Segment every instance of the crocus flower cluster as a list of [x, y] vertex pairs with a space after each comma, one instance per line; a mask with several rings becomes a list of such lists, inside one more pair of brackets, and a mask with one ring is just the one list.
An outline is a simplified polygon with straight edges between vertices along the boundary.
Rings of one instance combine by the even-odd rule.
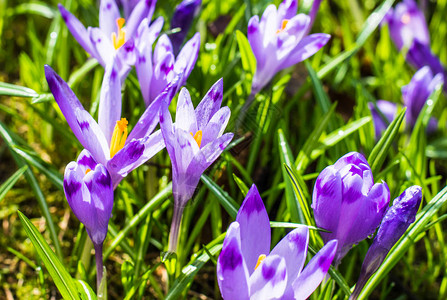
[[430, 38], [426, 20], [422, 11], [419, 10], [417, 3], [413, 0], [405, 0], [396, 5], [395, 9], [390, 9], [385, 20], [389, 24], [390, 35], [396, 46], [400, 50], [404, 49], [408, 51], [406, 57], [409, 63], [413, 65], [417, 70], [425, 66], [429, 66], [434, 75], [440, 73], [447, 77], [447, 72], [440, 62], [439, 58], [434, 55], [430, 49]]
[[102, 252], [103, 243], [107, 234], [108, 228], [108, 223], [111, 216], [114, 198], [112, 180], [105, 166], [97, 162], [89, 151], [84, 149], [80, 154], [76, 162], [73, 161], [68, 164], [65, 170], [64, 181], [63, 185], [65, 194], [69, 204], [74, 214], [85, 227], [90, 238], [94, 245], [97, 268], [97, 282], [99, 287], [103, 273]]
[[[300, 14], [296, 15], [297, 9], [297, 0], [284, 0], [277, 9], [276, 6], [272, 4], [267, 7], [259, 21], [259, 16], [253, 16], [249, 22], [247, 32], [250, 45], [256, 59], [256, 71], [252, 83], [252, 95], [257, 93], [274, 77], [276, 73], [306, 59], [314, 54], [324, 46], [328, 41], [330, 37], [328, 34], [320, 33], [308, 35], [312, 21], [310, 17], [304, 14]], [[314, 1], [314, 7], [311, 11], [314, 16], [321, 1]]]
[[306, 259], [309, 235], [307, 226], [301, 226], [288, 233], [270, 252], [270, 224], [266, 209], [255, 185], [253, 185], [249, 191], [236, 217], [236, 221], [231, 224], [226, 234], [221, 253], [217, 262], [217, 278], [222, 297], [226, 300], [267, 299], [307, 299], [319, 285], [326, 275], [334, 258], [337, 247], [337, 241], [333, 240], [328, 242], [312, 259], [303, 270], [304, 264]]
[[221, 107], [223, 92], [223, 82], [221, 78], [211, 88], [196, 108], [194, 109], [188, 90], [184, 88], [181, 90], [178, 98], [175, 123], [173, 123], [168, 108], [168, 103], [163, 103], [160, 113], [160, 127], [172, 164], [172, 180], [174, 200], [174, 212], [169, 242], [169, 251], [174, 252], [177, 248], [179, 228], [184, 207], [191, 198], [198, 184], [201, 175], [217, 158], [227, 146], [233, 137], [232, 133], [223, 134], [230, 117], [231, 112], [228, 107]]
[[422, 189], [418, 186], [412, 186], [405, 190], [399, 197], [394, 200], [393, 205], [389, 208], [384, 217], [371, 246], [368, 251], [363, 262], [359, 279], [358, 280], [355, 289], [350, 298], [352, 300], [357, 299], [362, 289], [368, 280], [378, 269], [393, 246], [405, 232], [412, 222], [413, 223], [422, 198]]
[[100, 4], [99, 19], [99, 27], [89, 27], [86, 29], [83, 24], [60, 3], [59, 7], [62, 17], [71, 33], [81, 46], [104, 67], [110, 64], [115, 60], [120, 76], [123, 80], [127, 75], [135, 61], [136, 56], [135, 49], [135, 36], [138, 28], [142, 20], [146, 18], [150, 20], [155, 8], [156, 0], [141, 0], [135, 6], [127, 19], [121, 18], [118, 6], [114, 0], [101, 0]]
[[[429, 67], [425, 66], [416, 72], [408, 85], [402, 87], [402, 94], [404, 105], [407, 108], [406, 117], [407, 128], [413, 128], [422, 109], [430, 95], [438, 86], [442, 84], [444, 80], [441, 74], [434, 75]], [[395, 103], [383, 100], [380, 100], [376, 102], [377, 107], [390, 123], [395, 116], [397, 109]], [[376, 133], [376, 137], [380, 137], [381, 133], [386, 129], [387, 125], [377, 111], [373, 104], [370, 102], [369, 107], [372, 113]], [[435, 131], [437, 124], [437, 122], [433, 117], [428, 124], [428, 131]]]
[[375, 232], [381, 221], [388, 207], [390, 195], [387, 183], [374, 183], [370, 166], [362, 154], [353, 151], [343, 156], [333, 165], [326, 167], [319, 175], [314, 186], [312, 207], [314, 212], [315, 221], [317, 226], [328, 231], [320, 233], [326, 244], [329, 240], [337, 239], [339, 244], [334, 262], [337, 266], [353, 245], [363, 240]]

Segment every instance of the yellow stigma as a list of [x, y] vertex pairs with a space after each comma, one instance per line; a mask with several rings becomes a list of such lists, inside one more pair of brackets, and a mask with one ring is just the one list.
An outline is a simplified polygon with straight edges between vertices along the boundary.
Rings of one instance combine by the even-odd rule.
[[195, 134], [194, 136], [192, 132], [190, 132], [191, 136], [193, 136], [193, 137], [197, 143], [200, 149], [202, 140], [202, 134], [203, 136], [202, 130], [198, 130]]
[[266, 256], [265, 254], [261, 254], [259, 257], [255, 267], [255, 271], [258, 267], [266, 257]]
[[85, 175], [86, 175], [91, 171], [93, 171], [89, 168], [85, 171]]
[[407, 24], [411, 21], [411, 17], [409, 13], [404, 14], [401, 18], [401, 21], [403, 24]]
[[127, 128], [128, 122], [125, 118], [121, 118], [123, 119], [117, 121], [112, 135], [112, 139], [110, 145], [110, 158], [112, 158], [117, 152], [123, 148], [127, 138], [128, 133]]
[[113, 44], [115, 48], [116, 49], [120, 48], [125, 42], [125, 30], [123, 30], [124, 22], [125, 24], [125, 19], [123, 18], [119, 18], [116, 20], [118, 31], [118, 37], [114, 31], [112, 34], [112, 38]]
[[288, 19], [285, 19], [282, 21], [281, 28], [276, 31], [276, 35], [277, 34], [283, 31], [287, 25], [289, 21]]

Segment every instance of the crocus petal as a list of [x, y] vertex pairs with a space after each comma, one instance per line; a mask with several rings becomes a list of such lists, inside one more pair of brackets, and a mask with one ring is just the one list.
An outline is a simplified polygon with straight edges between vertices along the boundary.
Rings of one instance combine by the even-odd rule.
[[190, 133], [176, 127], [175, 130], [176, 145], [174, 146], [175, 150], [175, 156], [177, 161], [178, 171], [181, 173], [187, 173], [187, 170], [191, 162], [195, 156], [200, 150], [198, 145], [196, 141]]
[[307, 226], [300, 226], [289, 233], [279, 242], [271, 252], [270, 255], [277, 255], [284, 258], [286, 264], [288, 279], [288, 286], [299, 275], [304, 265], [306, 258], [309, 236], [309, 231]]
[[134, 40], [132, 38], [128, 40], [121, 46], [121, 47], [117, 49], [116, 54], [116, 56], [119, 61], [122, 65], [122, 69], [127, 67], [130, 71], [130, 66], [134, 65], [136, 62], [137, 54], [137, 50], [135, 46]]
[[191, 100], [190, 94], [186, 88], [182, 88], [178, 97], [176, 113], [176, 128], [180, 128], [187, 132], [192, 132], [190, 133], [194, 134], [198, 131], [197, 124], [196, 115], [194, 112], [194, 107]]
[[152, 55], [152, 46], [148, 45], [140, 50], [137, 55], [136, 64], [135, 64], [138, 80], [140, 84], [140, 88], [146, 107], [150, 105], [151, 101], [150, 94], [150, 90], [151, 82], [153, 74]]
[[93, 157], [95, 157], [98, 162], [105, 165], [107, 161], [110, 157], [110, 149], [108, 145], [107, 141], [100, 127], [87, 111], [79, 109], [78, 108], [75, 112], [78, 124], [79, 128], [80, 126], [81, 133], [84, 137], [84, 141], [83, 146], [92, 153]]
[[102, 244], [107, 234], [109, 220], [111, 215], [113, 204], [113, 191], [111, 178], [106, 168], [102, 165], [98, 164], [95, 169], [85, 175], [84, 179], [85, 183], [91, 194], [91, 205], [94, 207], [90, 208], [94, 211], [94, 220], [95, 224], [93, 228], [88, 228], [93, 243], [97, 245]]
[[111, 37], [113, 32], [117, 32], [118, 30], [116, 21], [120, 16], [119, 10], [117, 5], [114, 0], [100, 0], [99, 19], [99, 28], [104, 32], [106, 36]]
[[[368, 103], [368, 107], [370, 110], [373, 118], [373, 122], [374, 126], [376, 139], [379, 139], [390, 123], [391, 123], [395, 116], [397, 111], [397, 107], [396, 103], [391, 102], [384, 100], [377, 100], [376, 103], [377, 107], [371, 102]], [[382, 114], [386, 120], [384, 120], [377, 110], [378, 109]]]
[[279, 5], [278, 10], [278, 19], [282, 20], [286, 19], [290, 19], [292, 18], [296, 15], [298, 4], [297, 0], [285, 0]]
[[240, 224], [241, 238], [241, 247], [244, 259], [250, 274], [254, 271], [257, 262], [260, 255], [267, 255], [270, 251], [270, 243], [271, 233], [268, 215], [262, 200], [256, 186], [253, 184], [248, 192], [242, 205], [237, 214], [236, 221]]
[[155, 10], [156, 0], [143, 0], [138, 3], [133, 10], [131, 14], [127, 20], [125, 28], [126, 30], [126, 35], [131, 36], [133, 36], [136, 31], [142, 20], [146, 18], [149, 20], [151, 19], [154, 11]]
[[278, 20], [277, 15], [277, 10], [275, 5], [271, 4], [270, 4], [265, 10], [261, 18], [260, 25], [261, 32], [263, 32], [263, 46], [265, 47], [273, 40], [276, 33], [277, 29], [279, 29], [281, 20]]
[[251, 48], [256, 59], [257, 65], [258, 68], [262, 68], [265, 62], [266, 56], [263, 45], [263, 35], [260, 29], [259, 24], [259, 18], [256, 14], [256, 16], [251, 17], [248, 24], [247, 35]]
[[166, 34], [162, 34], [159, 39], [155, 47], [154, 52], [154, 61], [157, 65], [160, 61], [162, 61], [166, 55], [166, 53], [173, 53], [172, 46], [171, 42]]
[[97, 52], [93, 50], [93, 46], [91, 43], [88, 32], [84, 25], [73, 15], [67, 10], [65, 8], [62, 4], [57, 4], [62, 17], [67, 26], [67, 27], [73, 36], [77, 41], [84, 49], [87, 52], [91, 55], [96, 58], [95, 53]]
[[183, 80], [181, 84], [182, 85], [185, 83], [195, 65], [198, 56], [200, 45], [200, 34], [196, 33], [184, 46], [177, 57], [174, 66], [174, 71], [176, 74], [183, 73]]
[[246, 264], [243, 258], [241, 250], [240, 227], [239, 223], [233, 222], [228, 229], [223, 243], [222, 250], [217, 261], [217, 278], [222, 297], [226, 300], [249, 300], [249, 295], [248, 280], [249, 276]]
[[143, 154], [145, 146], [140, 139], [136, 140], [134, 139], [129, 142], [110, 159], [107, 164], [108, 169], [112, 175], [114, 180], [114, 186], [116, 181], [115, 174], [119, 175], [119, 176], [123, 177], [127, 176], [129, 172], [133, 170], [132, 166]]
[[201, 4], [201, 0], [183, 0], [176, 8], [174, 12], [173, 16], [171, 20], [171, 29], [178, 28], [181, 30], [172, 34], [171, 34], [170, 38], [173, 43], [174, 54], [176, 55], [179, 51], [180, 47], [184, 40], [192, 24], [194, 17], [198, 12], [200, 8]]
[[89, 151], [85, 149], [83, 149], [79, 155], [77, 159], [77, 164], [84, 169], [87, 170], [87, 169], [94, 170], [97, 164], [98, 164]]
[[322, 33], [317, 33], [305, 37], [296, 45], [294, 50], [290, 51], [291, 55], [284, 59], [281, 65], [281, 69], [287, 68], [293, 65], [306, 59], [314, 54], [322, 48], [330, 39], [330, 35]]
[[[288, 277], [286, 266], [286, 262], [284, 258], [277, 255], [268, 255], [262, 262], [249, 278], [250, 292], [250, 299], [279, 299], [283, 296], [286, 289]], [[241, 229], [241, 239], [244, 237]]]
[[217, 111], [213, 116], [207, 125], [203, 130], [202, 147], [213, 141], [222, 135], [227, 125], [231, 115], [231, 110], [227, 107], [223, 107]]
[[203, 130], [213, 115], [218, 111], [220, 107], [222, 102], [223, 92], [223, 79], [221, 78], [212, 86], [203, 99], [196, 108], [195, 113], [197, 117], [197, 125], [199, 130]]
[[98, 113], [98, 123], [109, 145], [110, 143], [116, 122], [120, 119], [121, 115], [121, 85], [120, 80], [118, 75], [118, 71], [114, 63], [109, 66], [106, 69], [102, 85]]
[[150, 89], [150, 98], [154, 98], [160, 94], [161, 92], [174, 77], [174, 71], [173, 73], [174, 65], [174, 57], [171, 52], [167, 52], [163, 58], [154, 66]]
[[339, 170], [343, 169], [346, 165], [352, 164], [357, 166], [364, 165], [368, 165], [368, 163], [365, 157], [365, 156], [360, 153], [356, 152], [349, 152], [336, 161], [338, 162], [333, 165], [335, 169]]
[[88, 28], [89, 37], [94, 49], [96, 50], [99, 56], [97, 58], [100, 63], [105, 67], [113, 62], [114, 50], [113, 52], [114, 47], [112, 44], [110, 39], [98, 28], [92, 28]]
[[165, 93], [160, 94], [154, 102], [150, 105], [149, 105], [141, 116], [139, 120], [135, 125], [135, 126], [128, 136], [128, 140], [137, 139], [147, 136], [152, 133], [158, 123], [159, 119], [159, 111], [162, 101], [166, 101], [168, 93], [164, 92]]
[[295, 299], [304, 299], [308, 298], [319, 285], [326, 275], [334, 258], [337, 248], [337, 240], [332, 240], [325, 245], [312, 259], [300, 275], [292, 284], [293, 289], [295, 292]]
[[74, 134], [81, 144], [84, 145], [84, 137], [78, 124], [77, 119], [75, 114], [75, 110], [79, 109], [83, 110], [84, 108], [66, 82], [49, 66], [45, 64], [45, 76], [48, 83], [50, 89], [58, 105], [68, 124], [72, 130]]
[[279, 32], [277, 35], [277, 46], [276, 55], [278, 60], [280, 61], [284, 59], [290, 55], [292, 51], [297, 51], [296, 46], [301, 40], [305, 34], [310, 23], [310, 17], [304, 14], [299, 14], [292, 18], [287, 24], [283, 31]]
[[340, 218], [342, 197], [342, 186], [340, 174], [337, 171], [333, 166], [328, 166], [321, 172], [316, 181], [313, 193], [313, 198], [312, 207], [314, 214], [316, 224], [323, 229], [330, 231], [330, 233], [325, 232], [321, 232], [324, 241], [326, 242], [334, 238], [336, 234], [336, 232]]
[[163, 26], [164, 21], [163, 17], [158, 17], [155, 21], [151, 23], [147, 18], [142, 21], [138, 28], [137, 36], [136, 41], [137, 48], [140, 50], [146, 47], [150, 47], [152, 50], [152, 45], [158, 36]]

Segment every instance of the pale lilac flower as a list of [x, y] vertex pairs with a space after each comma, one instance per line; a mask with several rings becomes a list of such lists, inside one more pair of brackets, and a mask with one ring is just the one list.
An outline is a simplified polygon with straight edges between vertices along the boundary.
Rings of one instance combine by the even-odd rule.
[[130, 70], [131, 66], [135, 64], [136, 55], [135, 50], [135, 38], [136, 32], [141, 22], [146, 18], [150, 20], [155, 8], [156, 0], [146, 0], [138, 2], [127, 19], [121, 18], [119, 8], [114, 0], [101, 0], [99, 14], [99, 27], [89, 27], [86, 29], [82, 23], [61, 4], [58, 6], [63, 19], [67, 26], [73, 36], [84, 49], [104, 67], [111, 64], [115, 59], [121, 80], [125, 78]]
[[[371, 102], [368, 103], [368, 107], [370, 110], [373, 118], [373, 122], [375, 131], [375, 135], [376, 139], [379, 139], [384, 131], [386, 130], [388, 126], [393, 120], [396, 114], [397, 110], [396, 103], [391, 102], [384, 100], [377, 100], [376, 103], [377, 107]], [[383, 116], [383, 117], [378, 113], [377, 108]], [[383, 118], [384, 116], [385, 120]]]
[[179, 94], [176, 113], [176, 122], [173, 124], [168, 108], [168, 103], [163, 103], [160, 112], [160, 125], [165, 144], [172, 163], [172, 185], [174, 200], [174, 212], [169, 243], [169, 252], [176, 252], [178, 240], [178, 232], [184, 207], [192, 197], [202, 174], [219, 156], [231, 141], [233, 134], [229, 133], [223, 134], [230, 117], [231, 112], [228, 107], [221, 107], [223, 92], [223, 83], [221, 78], [210, 89], [198, 106], [194, 109], [188, 90], [184, 87]]
[[358, 280], [355, 289], [350, 298], [353, 300], [357, 298], [366, 283], [369, 279], [378, 269], [395, 243], [400, 239], [410, 225], [415, 221], [415, 217], [421, 202], [422, 196], [422, 189], [418, 186], [413, 186], [406, 189], [399, 197], [394, 200], [393, 205], [389, 208], [384, 217], [378, 230], [373, 242], [368, 251], [363, 262], [359, 279]]
[[177, 57], [175, 57], [172, 44], [170, 40], [166, 34], [161, 35], [155, 47], [154, 51], [152, 51], [152, 45], [162, 26], [162, 22], [157, 19], [148, 30], [146, 26], [142, 25], [143, 29], [139, 33], [142, 37], [147, 36], [151, 38], [139, 38], [137, 45], [138, 54], [135, 66], [141, 90], [146, 106], [150, 104], [168, 84], [178, 76], [182, 76], [179, 85], [183, 86], [195, 65], [197, 59], [200, 46], [200, 34], [196, 33], [184, 46]]
[[173, 49], [174, 54], [177, 55], [183, 42], [184, 41], [191, 26], [194, 18], [198, 13], [200, 9], [202, 0], [183, 0], [175, 9], [171, 22], [170, 27], [172, 29], [180, 29], [179, 31], [171, 34], [169, 39], [172, 41]]
[[[278, 9], [272, 4], [267, 7], [259, 21], [259, 16], [253, 16], [249, 22], [247, 32], [250, 45], [256, 59], [256, 71], [252, 83], [252, 90], [251, 94], [256, 94], [280, 71], [306, 59], [314, 54], [324, 46], [328, 41], [330, 37], [328, 34], [320, 33], [308, 35], [312, 21], [309, 16], [302, 14], [296, 15], [297, 9], [297, 0], [285, 0], [280, 4]], [[321, 1], [316, 1], [315, 5], [317, 8]], [[315, 9], [310, 10], [314, 16]]]
[[98, 288], [101, 281], [103, 272], [102, 255], [102, 248], [108, 229], [108, 223], [111, 216], [114, 201], [112, 180], [106, 168], [101, 164], [97, 163], [89, 151], [84, 149], [80, 154], [76, 162], [73, 161], [68, 164], [65, 170], [64, 181], [63, 185], [65, 194], [69, 204], [73, 212], [78, 219], [85, 227], [88, 234], [94, 245], [97, 268], [97, 278]]
[[387, 183], [374, 183], [370, 167], [362, 154], [355, 152], [351, 152], [342, 157], [333, 165], [326, 167], [319, 175], [314, 186], [312, 207], [317, 226], [330, 232], [320, 232], [326, 244], [329, 240], [337, 239], [339, 244], [335, 260], [337, 266], [353, 245], [373, 234], [380, 223], [388, 207], [390, 195]]
[[[416, 72], [408, 85], [402, 87], [402, 95], [404, 104], [407, 108], [406, 114], [407, 126], [413, 128], [421, 111], [430, 95], [444, 80], [442, 74], [433, 75], [431, 70], [427, 65]], [[428, 126], [428, 130], [432, 131], [436, 128], [437, 122], [433, 117]]]
[[303, 270], [306, 259], [309, 236], [308, 227], [301, 226], [288, 233], [270, 252], [270, 242], [271, 232], [269, 220], [264, 204], [255, 185], [253, 185], [249, 191], [236, 217], [236, 221], [231, 224], [226, 234], [221, 253], [217, 262], [217, 278], [222, 297], [226, 300], [271, 299], [305, 299], [311, 295], [325, 277], [335, 256], [337, 245], [337, 240], [330, 240], [310, 261]]
[[47, 65], [45, 65], [45, 75], [50, 89], [57, 103], [73, 132], [83, 147], [89, 151], [97, 162], [105, 166], [112, 177], [113, 188], [130, 172], [148, 160], [165, 147], [160, 130], [152, 134], [159, 121], [158, 115], [161, 102], [170, 101], [176, 92], [177, 88], [176, 82], [169, 86], [145, 111], [128, 135], [127, 120], [121, 117], [121, 102], [120, 81], [117, 70], [112, 67], [106, 69], [101, 95], [98, 124], [84, 108], [66, 82]]

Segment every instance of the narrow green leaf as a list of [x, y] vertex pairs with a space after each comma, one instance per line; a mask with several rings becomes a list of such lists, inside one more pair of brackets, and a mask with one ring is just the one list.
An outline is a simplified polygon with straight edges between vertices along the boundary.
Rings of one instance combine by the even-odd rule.
[[202, 181], [207, 187], [216, 197], [220, 203], [231, 217], [235, 219], [237, 214], [239, 205], [236, 202], [236, 201], [229, 196], [228, 193], [223, 190], [212, 180], [207, 175], [203, 174], [202, 173], [201, 179]]
[[250, 45], [247, 38], [246, 37], [241, 31], [237, 30], [236, 31], [236, 37], [239, 47], [241, 55], [241, 59], [243, 68], [246, 72], [252, 75], [256, 72], [256, 59], [253, 53]]
[[80, 297], [81, 297], [81, 300], [96, 300], [97, 298], [96, 294], [95, 293], [91, 287], [84, 281], [77, 279], [78, 280], [74, 280], [76, 287]]
[[50, 274], [56, 286], [64, 299], [79, 299], [78, 292], [74, 281], [45, 240], [38, 230], [24, 214], [18, 211], [18, 214], [21, 222], [25, 229], [27, 236], [31, 241]]
[[247, 186], [237, 175], [233, 173], [233, 178], [241, 191], [244, 196], [248, 193], [249, 188]]
[[387, 155], [388, 151], [396, 137], [398, 133], [405, 116], [406, 108], [404, 108], [388, 127], [376, 145], [371, 152], [368, 158], [368, 163], [370, 164], [373, 174], [376, 174], [379, 170], [383, 163]]
[[328, 96], [324, 90], [322, 84], [315, 71], [312, 67], [309, 61], [305, 60], [305, 65], [309, 73], [314, 90], [317, 101], [322, 110], [325, 114], [329, 112], [331, 105], [331, 103]]
[[0, 95], [10, 96], [21, 97], [35, 97], [39, 96], [39, 94], [33, 90], [29, 88], [16, 85], [2, 82], [0, 82]]
[[25, 165], [18, 170], [10, 177], [0, 186], [0, 202], [1, 202], [7, 193], [14, 185], [23, 174], [28, 168], [29, 167]]

